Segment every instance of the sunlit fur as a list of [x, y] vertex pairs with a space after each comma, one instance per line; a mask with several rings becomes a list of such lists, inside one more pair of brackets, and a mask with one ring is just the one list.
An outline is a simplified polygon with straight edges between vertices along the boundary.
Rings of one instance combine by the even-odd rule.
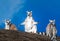
[[55, 20], [50, 20], [50, 22], [47, 26], [46, 31], [47, 36], [52, 37], [51, 39], [56, 38], [57, 30], [56, 29]]
[[10, 20], [5, 20], [5, 29], [8, 30], [17, 30], [16, 26], [13, 24], [11, 24]]
[[23, 23], [20, 25], [24, 25], [25, 27], [25, 32], [27, 32], [36, 33], [37, 31], [37, 25], [36, 27], [37, 21], [36, 23], [32, 17], [32, 10], [31, 12], [27, 11], [27, 17]]

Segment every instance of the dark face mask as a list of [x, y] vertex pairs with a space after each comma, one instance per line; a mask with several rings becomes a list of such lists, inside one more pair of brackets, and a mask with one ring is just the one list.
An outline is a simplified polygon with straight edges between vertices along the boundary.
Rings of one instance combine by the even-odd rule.
[[54, 26], [55, 25], [52, 21], [51, 24], [52, 25]]
[[9, 25], [11, 23], [9, 22], [5, 22]]
[[30, 14], [27, 16], [31, 17], [33, 15]]

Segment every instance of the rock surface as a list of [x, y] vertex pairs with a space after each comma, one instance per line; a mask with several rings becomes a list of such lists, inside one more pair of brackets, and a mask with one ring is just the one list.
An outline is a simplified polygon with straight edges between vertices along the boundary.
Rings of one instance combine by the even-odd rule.
[[49, 38], [49, 37], [41, 35], [29, 33], [17, 31], [7, 30], [0, 30], [0, 41], [51, 41]]

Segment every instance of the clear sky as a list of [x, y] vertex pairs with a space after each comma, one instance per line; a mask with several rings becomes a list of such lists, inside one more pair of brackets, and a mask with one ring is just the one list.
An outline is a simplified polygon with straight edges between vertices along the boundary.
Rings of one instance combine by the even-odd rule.
[[55, 19], [56, 21], [56, 27], [58, 31], [58, 34], [56, 34], [60, 36], [60, 0], [0, 0], [0, 29], [3, 29], [5, 25], [4, 24], [4, 20], [9, 18], [10, 20], [11, 18], [11, 22], [16, 25], [17, 29], [21, 31], [24, 31], [24, 26], [19, 26], [19, 24], [21, 24], [25, 19], [27, 14], [26, 13], [27, 9], [29, 11], [32, 11], [34, 20], [38, 22], [40, 22], [37, 26], [38, 31], [36, 32], [45, 32], [46, 27], [49, 22], [49, 19]]

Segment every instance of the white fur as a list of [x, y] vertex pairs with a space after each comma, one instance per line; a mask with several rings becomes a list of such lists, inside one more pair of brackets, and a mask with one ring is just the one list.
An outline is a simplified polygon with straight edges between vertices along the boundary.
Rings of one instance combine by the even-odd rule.
[[[25, 32], [29, 32], [36, 33], [37, 29], [37, 25], [36, 27], [37, 22], [34, 21], [32, 17], [31, 15], [31, 17], [27, 16], [27, 17], [23, 23], [20, 25], [25, 25]], [[29, 13], [30, 13], [30, 12], [29, 11]]]
[[[55, 24], [55, 20], [51, 20], [46, 29], [46, 34], [47, 34], [47, 36], [51, 37], [51, 41], [53, 38], [56, 38], [57, 30], [56, 30], [56, 26], [54, 24]], [[53, 25], [51, 25], [51, 27], [49, 25], [50, 25], [51, 21]], [[52, 32], [52, 35], [51, 35]], [[53, 26], [54, 25], [54, 26]]]
[[8, 30], [9, 30], [9, 26], [10, 27], [7, 22], [8, 22], [10, 21], [5, 21], [5, 29]]

